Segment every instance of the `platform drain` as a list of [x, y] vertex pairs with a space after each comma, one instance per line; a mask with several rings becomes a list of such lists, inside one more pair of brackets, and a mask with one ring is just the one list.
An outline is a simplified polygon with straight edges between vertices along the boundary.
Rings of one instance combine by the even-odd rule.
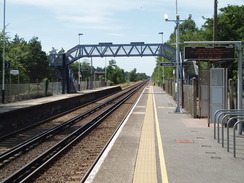
[[181, 139], [176, 139], [176, 142], [179, 143], [194, 143], [194, 141], [193, 140]]
[[208, 148], [212, 147], [209, 145], [203, 145], [200, 147], [210, 147]]

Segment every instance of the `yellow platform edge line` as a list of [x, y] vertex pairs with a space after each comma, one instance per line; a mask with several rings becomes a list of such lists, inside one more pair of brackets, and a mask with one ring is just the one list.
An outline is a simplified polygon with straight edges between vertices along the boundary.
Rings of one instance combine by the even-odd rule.
[[168, 183], [168, 178], [166, 166], [166, 162], [165, 162], [163, 146], [161, 135], [159, 127], [159, 123], [157, 111], [157, 107], [156, 106], [154, 94], [153, 95], [154, 112], [155, 116], [156, 130], [156, 131], [158, 146], [159, 155], [160, 165], [162, 181], [162, 183]]
[[[141, 135], [140, 139], [138, 152], [136, 161], [134, 175], [133, 179], [133, 183], [149, 183], [147, 182], [153, 183], [157, 183], [157, 177], [156, 158], [155, 137], [154, 126], [154, 122], [153, 101], [153, 96], [149, 95], [147, 100], [146, 111], [143, 123]], [[149, 90], [152, 90], [151, 86]]]

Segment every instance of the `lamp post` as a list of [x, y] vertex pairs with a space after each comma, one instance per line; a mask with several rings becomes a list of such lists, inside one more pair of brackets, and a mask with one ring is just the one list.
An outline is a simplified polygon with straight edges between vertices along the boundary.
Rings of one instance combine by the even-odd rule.
[[3, 60], [2, 71], [2, 102], [4, 105], [5, 101], [5, 85], [4, 87], [5, 83], [5, 46], [6, 42], [5, 37], [5, 14], [6, 0], [4, 0], [4, 4], [3, 19], [3, 52], [2, 56]]
[[[164, 17], [165, 19], [165, 21], [174, 22], [176, 23], [176, 89], [177, 87], [176, 96], [176, 101], [177, 103], [176, 108], [174, 112], [177, 113], [181, 113], [182, 111], [181, 107], [180, 106], [180, 88], [179, 71], [179, 66], [180, 62], [179, 53], [179, 28], [180, 22], [188, 21], [186, 20], [180, 20], [180, 15], [178, 14], [176, 14], [176, 20], [170, 20], [169, 21], [168, 16], [166, 13]], [[189, 21], [192, 17], [192, 16], [190, 13], [188, 19]], [[176, 11], [177, 13], [177, 8]]]
[[[80, 83], [81, 74], [80, 69], [81, 71], [80, 64], [80, 58], [78, 61], [78, 91], [80, 91], [81, 87], [80, 88], [81, 81]], [[78, 34], [79, 38], [79, 46], [80, 44], [80, 36], [84, 34], [80, 33]]]
[[[162, 72], [163, 78], [163, 85], [164, 83], [164, 67], [162, 68], [163, 74]], [[163, 43], [163, 32], [160, 32], [158, 33], [162, 35], [162, 45]], [[162, 56], [162, 62], [164, 62], [164, 57]], [[162, 54], [163, 54], [163, 49], [162, 51], [163, 47], [162, 46], [161, 53]]]
[[107, 86], [107, 68], [106, 70], [107, 64], [107, 57], [105, 57], [105, 86]]

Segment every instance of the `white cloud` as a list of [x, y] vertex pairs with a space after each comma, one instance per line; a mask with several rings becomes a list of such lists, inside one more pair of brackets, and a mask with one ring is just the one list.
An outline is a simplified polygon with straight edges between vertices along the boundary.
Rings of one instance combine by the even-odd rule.
[[78, 23], [85, 23], [85, 24], [89, 23], [94, 24], [94, 23], [99, 24], [101, 24], [101, 22], [110, 22], [111, 20], [110, 18], [102, 16], [96, 16], [90, 15], [92, 16], [85, 15], [87, 16], [59, 16], [58, 19], [62, 21]]
[[87, 28], [103, 30], [108, 29], [106, 26], [115, 29], [120, 29], [117, 27], [121, 27], [117, 22], [114, 15], [119, 12], [132, 10], [139, 7], [141, 3], [142, 4], [148, 4], [149, 1], [145, 0], [133, 0], [135, 1], [127, 0], [88, 0], [90, 1], [84, 0], [20, 0], [9, 0], [9, 3], [16, 4], [35, 6], [46, 9], [53, 13], [59, 22], [63, 23], [63, 25], [72, 24], [74, 25], [78, 23], [83, 24], [83, 27]]
[[[70, 23], [83, 23], [85, 27], [99, 27], [103, 29], [106, 26], [112, 25], [115, 26], [117, 22], [115, 18], [118, 13], [126, 13], [132, 10], [135, 11], [139, 10], [148, 11], [162, 11], [162, 14], [167, 13], [171, 15], [169, 16], [174, 16], [175, 12], [172, 12], [172, 9], [175, 9], [176, 0], [88, 0], [90, 1], [84, 0], [8, 0], [7, 4], [8, 3], [17, 4], [21, 4], [41, 7], [47, 9], [55, 15], [57, 19], [65, 24]], [[193, 13], [193, 11], [201, 11], [199, 12], [209, 11], [210, 8], [213, 9], [213, 0], [209, 0], [201, 1], [197, 2], [192, 0], [177, 0], [178, 6], [178, 12], [182, 13], [182, 17], [186, 16], [185, 14], [189, 13]], [[225, 6], [228, 4], [239, 4], [243, 3], [243, 0], [221, 0], [218, 7]], [[194, 13], [193, 16], [194, 19]]]

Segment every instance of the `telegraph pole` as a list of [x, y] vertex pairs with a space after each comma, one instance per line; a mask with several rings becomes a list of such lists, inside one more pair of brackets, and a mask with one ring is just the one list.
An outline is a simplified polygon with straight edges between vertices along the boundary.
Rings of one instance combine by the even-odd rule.
[[218, 1], [216, 0], [214, 0], [214, 15], [213, 30], [213, 41], [217, 41], [217, 9]]

